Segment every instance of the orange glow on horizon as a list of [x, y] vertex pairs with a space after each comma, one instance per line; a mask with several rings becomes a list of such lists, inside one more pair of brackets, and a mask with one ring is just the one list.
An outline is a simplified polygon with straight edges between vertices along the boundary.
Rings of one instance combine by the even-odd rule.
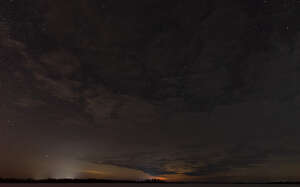
[[153, 177], [152, 179], [164, 181], [168, 181], [169, 180], [165, 177], [161, 177], [157, 176], [159, 177]]
[[106, 173], [96, 170], [84, 170], [81, 172], [89, 174], [104, 175]]
[[177, 182], [192, 181], [198, 181], [203, 178], [196, 176], [190, 176], [183, 174], [166, 174], [168, 175], [163, 175], [155, 178], [157, 178], [157, 179], [169, 182]]

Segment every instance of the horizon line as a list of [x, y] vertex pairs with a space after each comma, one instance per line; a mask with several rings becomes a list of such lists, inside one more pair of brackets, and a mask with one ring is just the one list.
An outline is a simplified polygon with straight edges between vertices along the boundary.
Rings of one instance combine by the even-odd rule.
[[58, 182], [67, 183], [81, 183], [79, 182], [86, 183], [92, 182], [97, 183], [183, 183], [187, 184], [188, 183], [209, 184], [300, 184], [300, 180], [298, 181], [290, 181], [286, 180], [276, 181], [258, 181], [254, 182], [240, 181], [231, 181], [233, 182], [225, 181], [171, 181], [155, 179], [135, 180], [125, 180], [107, 179], [85, 178], [82, 179], [78, 178], [58, 178], [60, 179], [52, 178], [42, 179], [22, 178], [0, 178], [0, 183], [16, 183], [20, 182], [21, 183], [54, 183]]

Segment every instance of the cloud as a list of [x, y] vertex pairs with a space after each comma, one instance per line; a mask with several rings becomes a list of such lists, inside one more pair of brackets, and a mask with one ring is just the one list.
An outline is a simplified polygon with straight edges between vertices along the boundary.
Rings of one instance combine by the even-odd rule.
[[18, 99], [15, 103], [17, 106], [24, 107], [37, 107], [41, 106], [45, 104], [45, 102], [41, 101], [43, 100], [27, 97], [22, 98]]
[[[2, 52], [0, 56], [1, 76], [1, 100], [9, 109], [3, 108], [7, 115], [3, 115], [1, 120], [5, 121], [7, 117], [15, 117], [19, 124], [26, 124], [23, 129], [30, 127], [35, 130], [23, 136], [30, 137], [43, 137], [43, 143], [37, 141], [38, 147], [50, 144], [55, 147], [58, 142], [66, 142], [71, 146], [66, 151], [72, 152], [71, 148], [78, 149], [77, 144], [88, 147], [84, 155], [87, 162], [100, 163], [141, 170], [152, 175], [193, 176], [212, 177], [218, 174], [229, 174], [234, 170], [255, 168], [268, 162], [274, 155], [290, 157], [299, 152], [297, 147], [300, 141], [298, 137], [299, 105], [299, 37], [297, 29], [285, 30], [287, 21], [297, 24], [296, 17], [285, 15], [279, 21], [276, 17], [260, 14], [265, 19], [257, 19], [258, 9], [251, 14], [242, 8], [250, 8], [237, 2], [233, 7], [228, 3], [165, 1], [137, 2], [135, 6], [126, 3], [116, 4], [109, 2], [79, 2], [72, 4], [61, 2], [57, 4], [49, 1], [47, 15], [42, 15], [46, 30], [44, 35], [39, 35], [35, 41], [54, 41], [45, 44], [43, 50], [34, 47], [42, 44], [31, 45], [26, 41], [20, 42], [9, 35], [11, 23], [0, 24], [0, 32]], [[177, 16], [179, 11], [184, 16]], [[153, 13], [153, 7], [158, 10]]]

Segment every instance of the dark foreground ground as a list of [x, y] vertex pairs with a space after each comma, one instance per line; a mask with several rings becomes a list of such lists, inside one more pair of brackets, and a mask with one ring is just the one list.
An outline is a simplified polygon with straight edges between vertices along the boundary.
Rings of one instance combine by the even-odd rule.
[[97, 179], [43, 179], [39, 180], [27, 179], [0, 179], [0, 183], [166, 183], [165, 181], [155, 180], [134, 181], [128, 180], [115, 180]]
[[0, 183], [156, 183], [175, 184], [300, 184], [300, 181], [292, 182], [285, 181], [273, 182], [250, 182], [252, 183], [246, 182], [197, 182], [169, 182], [158, 180], [148, 180], [140, 181], [120, 180], [113, 180], [93, 179], [44, 179], [40, 180], [26, 179], [0, 179]]

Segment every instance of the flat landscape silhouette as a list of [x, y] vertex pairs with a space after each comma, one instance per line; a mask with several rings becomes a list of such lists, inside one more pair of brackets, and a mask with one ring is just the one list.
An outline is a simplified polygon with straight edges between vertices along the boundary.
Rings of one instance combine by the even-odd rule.
[[153, 183], [160, 184], [158, 183], [179, 184], [300, 184], [300, 181], [286, 181], [266, 182], [229, 182], [211, 181], [207, 181], [191, 182], [193, 181], [188, 182], [178, 181], [174, 182], [170, 182], [162, 180], [157, 179], [139, 180], [120, 180], [100, 179], [67, 179], [69, 178], [61, 179], [50, 179], [52, 178], [46, 179], [41, 179], [37, 180], [33, 179], [20, 179], [6, 178], [2, 178], [1, 180], [0, 178], [0, 183]]
[[166, 183], [166, 181], [159, 180], [157, 179], [143, 180], [139, 181], [129, 180], [119, 180], [101, 179], [67, 179], [69, 178], [63, 179], [50, 179], [52, 178], [46, 179], [41, 179], [37, 180], [33, 179], [24, 179], [2, 178], [1, 180], [0, 178], [0, 183]]

